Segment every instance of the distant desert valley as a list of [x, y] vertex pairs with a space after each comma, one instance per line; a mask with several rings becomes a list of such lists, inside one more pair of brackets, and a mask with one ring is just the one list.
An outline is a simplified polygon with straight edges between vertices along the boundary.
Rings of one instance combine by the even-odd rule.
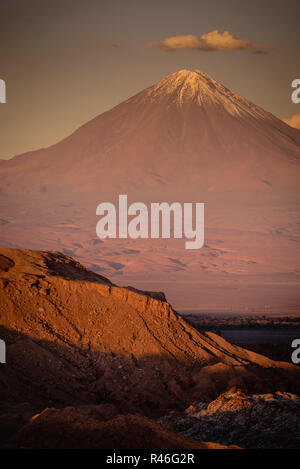
[[[0, 448], [186, 449], [300, 448], [300, 367], [291, 361], [291, 341], [300, 337], [300, 217], [300, 132], [222, 85], [201, 71], [180, 70], [88, 122], [63, 140], [51, 146], [0, 161], [0, 337], [6, 344], [6, 363], [0, 363]], [[96, 234], [96, 206], [102, 202], [116, 203], [119, 194], [127, 194], [130, 202], [205, 202], [205, 244], [200, 250], [185, 250], [183, 239], [99, 239]]]

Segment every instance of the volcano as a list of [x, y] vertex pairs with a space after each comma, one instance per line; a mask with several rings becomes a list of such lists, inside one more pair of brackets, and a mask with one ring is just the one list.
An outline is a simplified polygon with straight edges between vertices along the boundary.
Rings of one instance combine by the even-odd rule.
[[[200, 71], [181, 70], [168, 76], [160, 82], [93, 119], [60, 142], [48, 148], [22, 154], [0, 164], [0, 185], [2, 196], [0, 211], [2, 228], [0, 237], [2, 246], [61, 251], [78, 259], [97, 273], [109, 276], [114, 281], [165, 291], [169, 299], [180, 309], [281, 312], [299, 311], [299, 223], [300, 132], [220, 84]], [[183, 240], [118, 239], [100, 241], [96, 236], [96, 206], [102, 202], [115, 202], [120, 194], [128, 194], [129, 201], [152, 202], [205, 202], [205, 246], [197, 252], [186, 252]]]

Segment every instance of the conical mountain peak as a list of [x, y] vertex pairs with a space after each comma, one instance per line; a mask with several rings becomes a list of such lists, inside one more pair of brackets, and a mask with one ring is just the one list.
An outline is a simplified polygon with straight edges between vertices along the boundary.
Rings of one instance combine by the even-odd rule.
[[212, 101], [216, 101], [216, 93], [225, 92], [226, 88], [219, 84], [207, 75], [198, 70], [192, 71], [186, 69], [173, 73], [147, 90], [150, 97], [157, 98], [164, 96], [171, 96], [177, 102], [181, 104], [191, 101], [201, 104], [208, 100]]
[[166, 100], [170, 103], [179, 105], [183, 105], [191, 103], [202, 106], [209, 105], [214, 105], [223, 108], [229, 114], [233, 116], [247, 118], [251, 116], [257, 119], [269, 119], [273, 117], [267, 112], [250, 102], [199, 70], [193, 71], [184, 69], [169, 75], [159, 82], [144, 91], [146, 99], [155, 102], [162, 102]]

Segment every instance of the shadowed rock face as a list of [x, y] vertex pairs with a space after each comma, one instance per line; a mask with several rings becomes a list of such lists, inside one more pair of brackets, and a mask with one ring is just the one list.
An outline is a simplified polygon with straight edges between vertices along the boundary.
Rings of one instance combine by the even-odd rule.
[[14, 264], [14, 262], [9, 258], [5, 256], [1, 255], [0, 258], [0, 271], [2, 271], [7, 272]]
[[[164, 429], [159, 425], [145, 417], [137, 415], [118, 416], [106, 422], [100, 421], [94, 416], [89, 416], [80, 408], [68, 407], [62, 410], [47, 409], [40, 414], [33, 417], [5, 446], [9, 448], [41, 449], [54, 448], [63, 449], [67, 448], [80, 449], [140, 449], [226, 449], [224, 445], [206, 442], [201, 442], [192, 440]], [[233, 445], [228, 449], [238, 448]]]

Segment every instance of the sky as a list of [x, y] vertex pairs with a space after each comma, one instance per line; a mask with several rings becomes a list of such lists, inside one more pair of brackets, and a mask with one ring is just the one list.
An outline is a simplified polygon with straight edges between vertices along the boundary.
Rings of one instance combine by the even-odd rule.
[[0, 104], [0, 158], [9, 158], [17, 154], [51, 145], [68, 135], [84, 123], [177, 70], [183, 69], [200, 70], [282, 119], [300, 114], [300, 106], [291, 102], [291, 82], [300, 76], [300, 30], [299, 26], [300, 4], [297, 0], [154, 0], [27, 0], [0, 0], [0, 79], [5, 80], [7, 89], [7, 104]]

